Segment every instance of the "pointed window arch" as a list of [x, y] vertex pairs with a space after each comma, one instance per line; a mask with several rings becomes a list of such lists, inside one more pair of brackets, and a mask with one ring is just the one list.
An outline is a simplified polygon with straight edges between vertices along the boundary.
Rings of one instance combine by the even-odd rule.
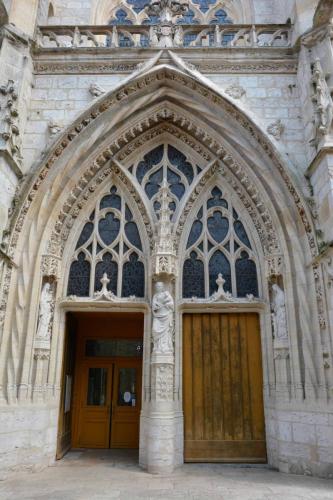
[[163, 182], [168, 184], [171, 200], [169, 206], [173, 214], [175, 214], [185, 193], [192, 184], [196, 175], [201, 172], [201, 168], [188, 159], [185, 154], [172, 145], [164, 142], [139, 158], [137, 162], [129, 168], [130, 172], [138, 181], [150, 202], [158, 218], [160, 206], [159, 199], [159, 195]]
[[145, 262], [142, 241], [137, 223], [132, 211], [126, 202], [122, 192], [114, 185], [98, 199], [94, 210], [84, 225], [79, 236], [70, 268], [68, 280], [67, 295], [74, 295], [83, 297], [92, 296], [96, 292], [100, 291], [102, 287], [101, 280], [105, 272], [110, 280], [107, 286], [108, 290], [112, 292], [119, 297], [145, 297]]
[[188, 236], [182, 274], [182, 292], [183, 298], [208, 298], [216, 292], [218, 288], [216, 281], [220, 273], [225, 280], [224, 290], [231, 293], [235, 297], [245, 297], [250, 294], [257, 297], [259, 293], [258, 287], [257, 260], [249, 235], [241, 219], [228, 198], [219, 187], [215, 185], [207, 194], [202, 205], [198, 211], [192, 225]]

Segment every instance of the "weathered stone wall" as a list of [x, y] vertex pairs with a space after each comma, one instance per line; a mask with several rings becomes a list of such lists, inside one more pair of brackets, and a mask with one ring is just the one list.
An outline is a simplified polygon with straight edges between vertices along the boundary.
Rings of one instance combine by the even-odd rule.
[[[304, 148], [304, 130], [299, 93], [297, 86], [296, 75], [257, 74], [253, 75], [208, 75], [207, 76], [223, 90], [232, 94], [239, 91], [243, 95], [235, 101], [243, 109], [250, 113], [253, 118], [265, 131], [272, 125], [280, 120], [282, 128], [281, 135], [274, 129], [270, 136], [276, 143], [276, 147], [287, 156], [293, 166], [297, 175], [298, 168], [303, 173], [307, 166]], [[25, 168], [28, 169], [34, 161], [38, 160], [52, 138], [49, 128], [50, 121], [56, 124], [63, 129], [67, 126], [85, 109], [94, 101], [94, 97], [89, 90], [92, 84], [98, 84], [103, 90], [108, 91], [124, 79], [126, 75], [36, 75], [30, 105], [30, 111], [24, 138], [24, 158]]]

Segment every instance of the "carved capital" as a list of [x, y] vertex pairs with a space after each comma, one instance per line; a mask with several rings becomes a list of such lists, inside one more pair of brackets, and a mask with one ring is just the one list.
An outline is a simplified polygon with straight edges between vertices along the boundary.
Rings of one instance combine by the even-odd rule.
[[52, 277], [56, 279], [59, 277], [60, 268], [61, 264], [61, 258], [55, 255], [50, 254], [42, 255], [41, 269], [43, 276], [47, 276]]

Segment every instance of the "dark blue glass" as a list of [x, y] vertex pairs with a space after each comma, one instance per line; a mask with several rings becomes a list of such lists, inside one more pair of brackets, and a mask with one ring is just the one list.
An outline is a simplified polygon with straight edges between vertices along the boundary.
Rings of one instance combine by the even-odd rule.
[[125, 220], [127, 221], [131, 221], [133, 218], [132, 213], [128, 206], [126, 204], [125, 209]]
[[67, 296], [75, 295], [81, 297], [85, 297], [89, 296], [90, 278], [90, 263], [85, 260], [85, 254], [82, 252], [80, 252], [76, 261], [72, 262], [69, 275], [67, 292]]
[[214, 207], [221, 207], [228, 208], [228, 204], [226, 200], [222, 198], [222, 192], [219, 188], [215, 187], [211, 192], [212, 198], [210, 198], [207, 202], [207, 207], [208, 209]]
[[194, 174], [192, 166], [189, 162], [186, 161], [186, 157], [179, 151], [175, 148], [169, 144], [168, 149], [168, 157], [172, 165], [177, 167], [178, 170], [183, 173], [183, 174], [187, 179], [188, 183], [191, 184], [193, 180]]
[[238, 220], [234, 222], [234, 229], [237, 236], [241, 242], [249, 248], [251, 249], [251, 245], [248, 237], [244, 227], [241, 221]]
[[218, 243], [220, 243], [224, 240], [228, 233], [229, 226], [229, 222], [227, 218], [223, 217], [220, 212], [214, 212], [212, 216], [208, 218], [207, 223], [208, 230], [210, 234], [214, 239]]
[[203, 225], [201, 221], [197, 220], [193, 223], [189, 236], [187, 244], [187, 248], [188, 248], [194, 244], [199, 238], [202, 232]]
[[230, 264], [226, 256], [218, 249], [212, 256], [209, 263], [209, 285], [210, 295], [217, 291], [218, 287], [216, 283], [217, 279], [220, 272], [225, 280], [224, 290], [230, 292], [232, 291], [231, 276], [231, 271]]
[[197, 258], [196, 252], [191, 252], [190, 258], [185, 261], [183, 269], [183, 298], [189, 298], [193, 297], [204, 298], [205, 296], [204, 266], [202, 261]]
[[184, 194], [185, 192], [185, 188], [184, 184], [179, 181], [181, 180], [180, 176], [170, 169], [168, 167], [167, 172], [167, 178], [168, 182], [170, 185], [170, 191], [180, 200]]
[[149, 0], [127, 0], [127, 3], [131, 5], [134, 11], [137, 13], [141, 12], [149, 2], [147, 1]]
[[142, 246], [140, 237], [138, 229], [136, 223], [132, 222], [127, 222], [125, 225], [125, 232], [126, 236], [131, 244], [138, 248], [140, 250], [142, 250]]
[[76, 248], [77, 249], [86, 243], [89, 239], [93, 231], [94, 225], [92, 222], [87, 222], [83, 228], [83, 229], [77, 243]]
[[136, 175], [139, 183], [141, 183], [145, 175], [153, 166], [158, 164], [162, 160], [163, 154], [163, 150], [164, 146], [160, 145], [145, 155], [143, 160], [139, 163], [137, 168]]
[[193, 0], [193, 2], [194, 4], [199, 5], [199, 9], [203, 12], [207, 12], [211, 6], [215, 4], [216, 2], [216, 0]]
[[176, 24], [199, 24], [199, 20], [197, 19], [195, 19], [195, 13], [191, 10], [189, 9], [184, 15], [179, 18], [178, 19]]
[[109, 24], [112, 25], [131, 25], [134, 23], [129, 19], [127, 18], [128, 16], [127, 12], [123, 9], [121, 9], [121, 8], [117, 10], [115, 14], [115, 18], [110, 20]]
[[249, 259], [246, 252], [241, 252], [241, 258], [237, 260], [235, 265], [236, 275], [237, 297], [246, 297], [247, 294], [253, 294], [256, 298], [258, 295], [258, 283], [256, 266], [255, 262]]
[[116, 188], [112, 187], [110, 191], [111, 194], [107, 195], [103, 197], [100, 203], [100, 209], [109, 208], [114, 208], [120, 210], [121, 210], [121, 198], [116, 193]]
[[123, 269], [122, 296], [127, 297], [134, 295], [137, 297], [144, 297], [144, 288], [145, 284], [144, 269], [144, 264], [138, 260], [138, 256], [136, 253], [132, 253], [130, 257], [129, 261], [124, 264]]
[[149, 178], [149, 182], [147, 183], [145, 187], [145, 191], [149, 199], [150, 199], [158, 192], [160, 188], [160, 184], [162, 183], [163, 175], [163, 170], [161, 167], [157, 172], [153, 173]]
[[120, 222], [118, 218], [112, 213], [107, 213], [105, 217], [100, 220], [98, 226], [100, 236], [103, 241], [106, 245], [110, 245], [117, 237], [119, 233], [120, 227]]
[[222, 9], [220, 9], [216, 11], [214, 15], [215, 16], [213, 20], [209, 23], [212, 24], [232, 24], [233, 22], [228, 16], [226, 12]]
[[110, 281], [107, 286], [108, 291], [112, 291], [116, 296], [117, 292], [118, 268], [118, 264], [112, 259], [112, 255], [109, 253], [104, 253], [103, 260], [97, 263], [95, 271], [95, 281], [94, 290], [99, 292], [102, 288], [102, 284], [100, 280], [102, 279], [104, 273], [106, 273]]

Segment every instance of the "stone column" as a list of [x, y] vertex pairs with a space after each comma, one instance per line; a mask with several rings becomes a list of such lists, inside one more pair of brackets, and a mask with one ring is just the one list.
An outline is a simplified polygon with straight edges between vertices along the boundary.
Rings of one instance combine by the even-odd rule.
[[183, 460], [180, 449], [182, 442], [180, 429], [182, 424], [175, 399], [174, 381], [175, 377], [175, 354], [174, 350], [175, 314], [174, 284], [177, 272], [177, 259], [174, 247], [173, 228], [171, 221], [169, 188], [166, 181], [162, 184], [159, 194], [158, 201], [160, 202], [159, 221], [156, 238], [155, 250], [152, 261], [152, 275], [155, 283], [152, 303], [151, 330], [150, 371], [150, 381], [149, 400], [146, 404], [145, 414], [141, 419], [141, 447], [144, 452], [140, 452], [140, 461], [151, 473], [168, 474]]

